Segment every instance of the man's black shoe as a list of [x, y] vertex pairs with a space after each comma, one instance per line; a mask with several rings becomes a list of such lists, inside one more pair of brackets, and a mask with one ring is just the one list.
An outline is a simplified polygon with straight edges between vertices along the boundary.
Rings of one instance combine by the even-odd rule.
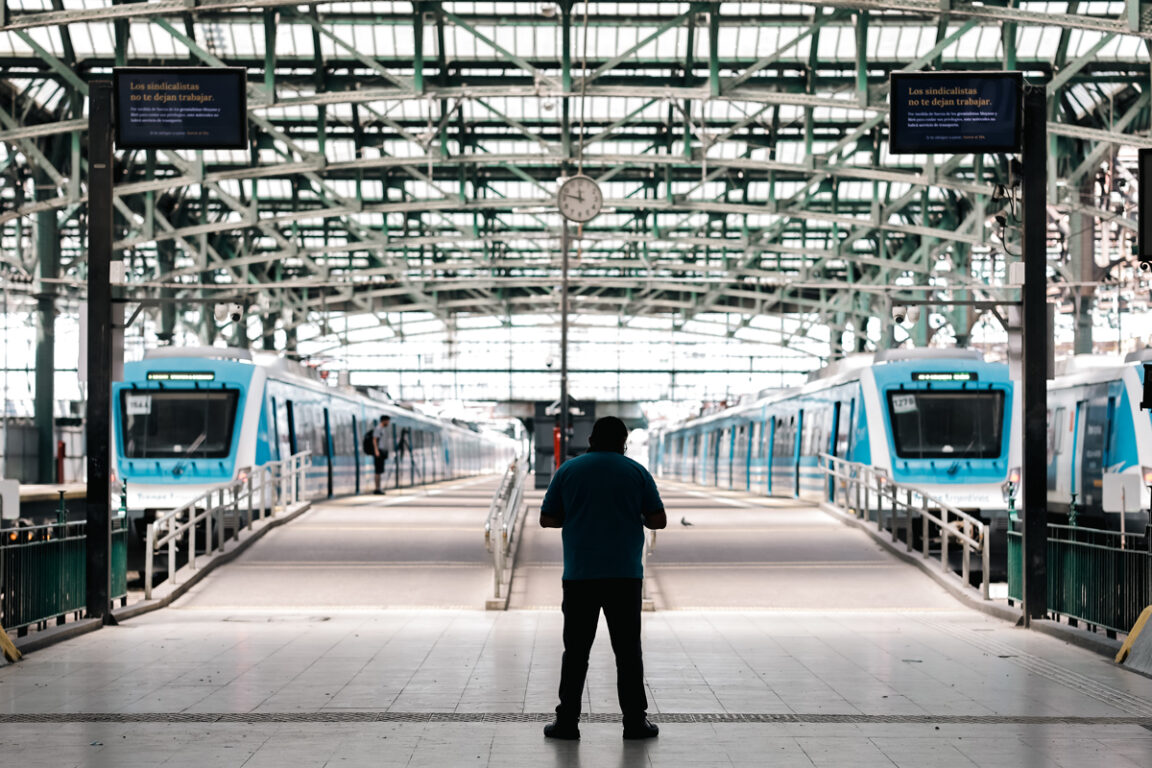
[[652, 738], [656, 737], [659, 732], [658, 726], [644, 718], [636, 721], [625, 722], [623, 733], [623, 738], [629, 740], [634, 740]]
[[544, 727], [544, 735], [548, 738], [567, 740], [578, 740], [580, 737], [579, 729], [575, 723], [567, 723], [558, 720], [549, 724]]

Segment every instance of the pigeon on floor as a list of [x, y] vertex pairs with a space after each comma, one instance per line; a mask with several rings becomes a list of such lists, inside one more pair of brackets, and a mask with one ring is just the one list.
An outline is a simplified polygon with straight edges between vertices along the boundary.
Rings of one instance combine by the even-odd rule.
[[683, 526], [691, 526], [694, 524], [688, 521], [687, 521], [686, 517], [682, 516], [681, 521], [680, 521]]

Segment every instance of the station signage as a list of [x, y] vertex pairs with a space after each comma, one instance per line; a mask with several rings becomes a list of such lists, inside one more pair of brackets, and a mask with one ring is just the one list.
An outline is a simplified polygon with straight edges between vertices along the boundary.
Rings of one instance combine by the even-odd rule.
[[890, 77], [890, 109], [889, 152], [893, 154], [938, 153], [942, 154], [1004, 152], [1021, 152], [1022, 103], [1023, 81], [1020, 72], [893, 72]]
[[912, 381], [917, 382], [974, 382], [978, 380], [978, 374], [974, 372], [912, 372]]
[[172, 372], [156, 371], [147, 372], [147, 381], [198, 382], [214, 381], [215, 377], [214, 372], [198, 372], [176, 371]]
[[114, 86], [115, 144], [121, 149], [247, 149], [247, 129], [246, 70], [240, 67], [120, 67], [113, 69]]

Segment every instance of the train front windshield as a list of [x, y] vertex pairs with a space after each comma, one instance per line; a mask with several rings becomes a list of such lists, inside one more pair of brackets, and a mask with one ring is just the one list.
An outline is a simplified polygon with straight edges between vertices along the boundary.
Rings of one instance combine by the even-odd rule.
[[953, 390], [949, 391], [896, 391], [888, 393], [894, 443], [898, 458], [951, 459], [988, 459], [1001, 457], [1004, 408], [1004, 393], [1000, 391]]
[[237, 390], [159, 390], [137, 391], [123, 390], [121, 394], [122, 430], [124, 457], [130, 459], [163, 458], [221, 458], [229, 456], [239, 394]]

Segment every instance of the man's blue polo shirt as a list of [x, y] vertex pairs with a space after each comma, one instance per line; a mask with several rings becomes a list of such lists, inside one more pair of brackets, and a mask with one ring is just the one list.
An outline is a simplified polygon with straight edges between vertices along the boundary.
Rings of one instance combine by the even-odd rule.
[[644, 578], [641, 557], [644, 541], [643, 515], [663, 512], [663, 505], [652, 476], [641, 464], [619, 453], [608, 451], [594, 451], [571, 459], [562, 464], [552, 478], [542, 503], [541, 514], [563, 521], [562, 536], [564, 556], [563, 580], [579, 580], [609, 578]]

